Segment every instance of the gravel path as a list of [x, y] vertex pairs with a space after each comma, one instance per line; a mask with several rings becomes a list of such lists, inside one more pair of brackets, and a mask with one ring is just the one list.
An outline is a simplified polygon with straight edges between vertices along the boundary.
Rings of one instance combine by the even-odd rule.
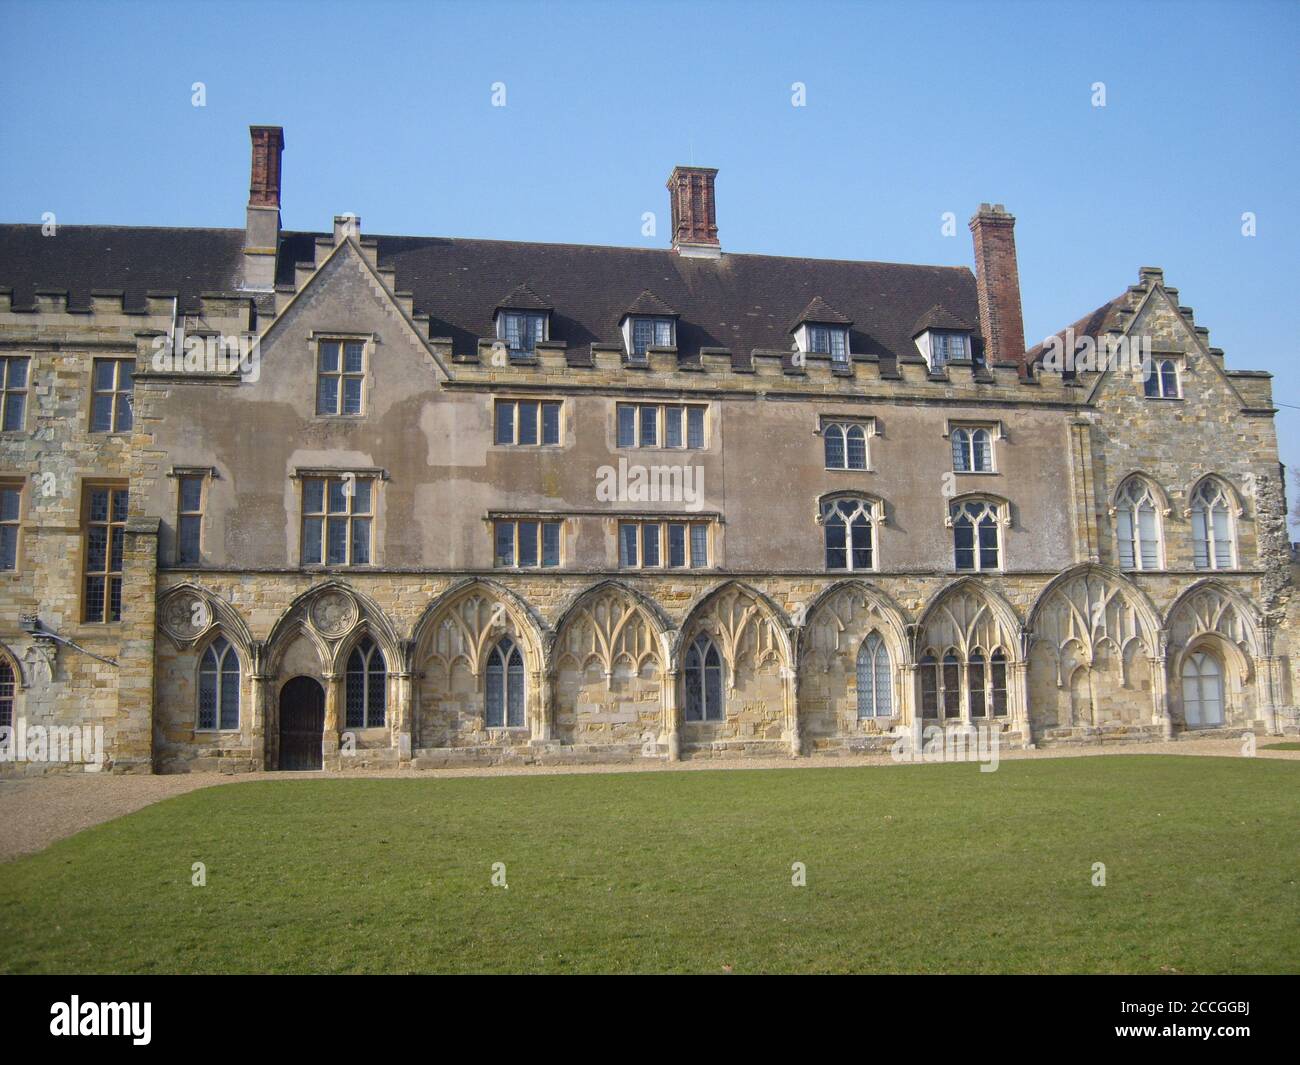
[[[56, 774], [40, 777], [0, 779], [0, 862], [40, 850], [53, 842], [97, 824], [123, 816], [150, 804], [200, 788], [267, 780], [378, 777], [412, 779], [470, 777], [502, 775], [540, 775], [872, 766], [887, 767], [897, 765], [888, 754], [837, 757], [704, 759], [671, 764], [662, 762], [575, 766], [533, 766], [453, 769], [244, 774], [236, 776], [214, 773], [153, 776], [135, 775]], [[1143, 754], [1174, 754], [1188, 756], [1241, 756], [1241, 746], [1238, 740], [1200, 740], [1178, 742], [1113, 744], [1000, 752], [1003, 760]], [[1259, 751], [1258, 758], [1300, 760], [1300, 751]]]

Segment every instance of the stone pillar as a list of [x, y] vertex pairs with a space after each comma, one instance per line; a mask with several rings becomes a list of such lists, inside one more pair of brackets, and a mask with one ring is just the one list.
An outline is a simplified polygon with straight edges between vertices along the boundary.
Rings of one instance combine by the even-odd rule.
[[265, 770], [269, 763], [267, 744], [267, 713], [268, 691], [272, 678], [260, 672], [250, 673], [250, 712], [249, 716], [250, 742], [253, 768], [259, 771]]
[[790, 668], [785, 671], [784, 697], [788, 738], [791, 756], [797, 758], [803, 755], [799, 715], [799, 701], [800, 675], [796, 669]]
[[413, 724], [414, 714], [412, 673], [405, 671], [393, 674], [395, 691], [396, 729], [395, 737], [398, 751], [399, 764], [406, 764], [411, 761], [413, 748]]
[[1023, 744], [1028, 746], [1034, 743], [1033, 731], [1028, 690], [1028, 661], [1023, 661], [1007, 662], [1008, 678], [1008, 695], [1010, 715], [1020, 730]]
[[901, 723], [908, 726], [919, 722], [920, 706], [916, 691], [917, 676], [916, 672], [917, 668], [912, 662], [902, 665], [901, 672], [901, 690], [899, 694], [898, 717]]
[[539, 670], [532, 673], [532, 689], [537, 693], [534, 703], [534, 712], [531, 718], [531, 741], [536, 744], [550, 741], [554, 734], [554, 679], [544, 671]]
[[681, 756], [681, 709], [679, 703], [679, 692], [680, 670], [669, 670], [664, 675], [663, 701], [664, 723], [664, 732], [670, 761], [679, 761]]
[[322, 744], [322, 765], [328, 769], [338, 769], [342, 711], [344, 707], [344, 675], [339, 673], [326, 673], [321, 678], [325, 691], [325, 705]]
[[1167, 684], [1166, 662], [1164, 657], [1151, 656], [1148, 660], [1150, 666], [1152, 686], [1152, 702], [1153, 724], [1160, 726], [1163, 738], [1167, 740], [1172, 738], [1173, 731]]

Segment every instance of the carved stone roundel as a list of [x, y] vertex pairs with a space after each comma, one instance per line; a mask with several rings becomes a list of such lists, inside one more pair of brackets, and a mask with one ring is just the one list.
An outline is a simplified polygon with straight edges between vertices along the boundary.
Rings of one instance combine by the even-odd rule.
[[177, 640], [186, 641], [194, 639], [207, 629], [212, 622], [211, 611], [206, 602], [198, 595], [191, 593], [182, 593], [172, 597], [163, 609], [161, 621], [162, 627]]
[[310, 609], [310, 617], [313, 625], [324, 635], [333, 637], [343, 635], [354, 625], [357, 619], [357, 608], [352, 599], [341, 592], [332, 591], [323, 594], [314, 601]]

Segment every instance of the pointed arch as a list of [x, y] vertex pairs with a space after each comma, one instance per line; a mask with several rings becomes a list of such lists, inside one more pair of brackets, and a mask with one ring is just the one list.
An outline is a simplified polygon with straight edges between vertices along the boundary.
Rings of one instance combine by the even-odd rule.
[[0, 660], [8, 664], [12, 670], [15, 684], [17, 690], [24, 690], [29, 686], [29, 681], [21, 659], [2, 641], [0, 641]]
[[1014, 608], [998, 591], [974, 577], [963, 577], [937, 592], [923, 611], [917, 628], [918, 640], [914, 653], [921, 655], [927, 647], [940, 654], [950, 647], [964, 656], [977, 645], [991, 650], [995, 645], [1001, 647], [1012, 663], [1023, 660], [1022, 623]]
[[794, 661], [789, 622], [783, 610], [763, 593], [741, 581], [729, 580], [705, 593], [693, 606], [677, 635], [671, 659], [674, 664], [680, 663], [689, 643], [701, 631], [708, 632], [722, 655], [730, 677], [734, 684], [736, 660], [744, 653], [752, 653], [757, 665], [774, 658], [778, 665], [790, 670]]
[[616, 579], [607, 579], [579, 592], [563, 610], [555, 626], [551, 655], [553, 669], [563, 660], [570, 660], [582, 670], [594, 656], [607, 678], [613, 674], [618, 661], [627, 661], [635, 673], [652, 659], [660, 672], [666, 671], [673, 628], [654, 600]]
[[1111, 495], [1110, 509], [1113, 513], [1126, 487], [1131, 483], [1136, 481], [1141, 483], [1150, 490], [1157, 501], [1163, 516], [1167, 516], [1172, 508], [1168, 493], [1155, 477], [1143, 470], [1137, 469], [1130, 471], [1119, 478]]
[[1206, 577], [1184, 590], [1171, 606], [1166, 616], [1170, 647], [1176, 652], [1183, 650], [1203, 634], [1218, 634], [1239, 648], [1244, 654], [1254, 658], [1262, 653], [1262, 622], [1256, 609], [1243, 595], [1220, 579]]
[[[168, 588], [160, 594], [156, 611], [157, 625], [178, 650], [208, 644], [213, 637], [214, 631], [219, 629], [236, 649], [246, 667], [252, 669], [256, 645], [248, 625], [240, 612], [227, 600], [194, 582], [188, 580]], [[206, 609], [207, 623], [197, 625], [194, 621], [196, 604]]]
[[1198, 491], [1205, 485], [1210, 484], [1220, 487], [1232, 506], [1234, 518], [1240, 518], [1246, 515], [1246, 499], [1228, 477], [1218, 472], [1210, 472], [1197, 477], [1187, 488], [1185, 496], [1187, 503], [1183, 516], [1189, 517]]
[[912, 649], [908, 635], [908, 620], [905, 613], [887, 592], [864, 580], [851, 578], [832, 583], [820, 592], [805, 612], [805, 624], [798, 634], [798, 656], [801, 662], [815, 648], [813, 633], [820, 627], [830, 625], [840, 633], [846, 629], [850, 619], [843, 614], [846, 608], [853, 612], [861, 610], [878, 618], [889, 652], [899, 667], [913, 663]]
[[[1070, 643], [1076, 644], [1085, 662], [1091, 662], [1100, 643], [1109, 637], [1123, 653], [1133, 638], [1139, 639], [1148, 658], [1159, 654], [1161, 624], [1158, 612], [1146, 593], [1120, 571], [1100, 563], [1086, 562], [1063, 571], [1045, 585], [1030, 612], [1027, 626], [1031, 640], [1048, 642], [1058, 658]], [[1115, 609], [1117, 597], [1127, 612]]]
[[417, 664], [433, 658], [449, 668], [456, 660], [463, 660], [474, 676], [481, 676], [489, 650], [503, 632], [512, 632], [525, 660], [525, 667], [531, 672], [543, 670], [546, 650], [553, 638], [553, 632], [525, 600], [500, 582], [485, 577], [471, 577], [455, 583], [428, 604], [412, 629], [411, 645]]
[[369, 634], [381, 648], [390, 671], [403, 671], [408, 667], [405, 652], [394, 627], [384, 612], [373, 599], [341, 580], [332, 578], [313, 586], [294, 598], [273, 626], [265, 644], [266, 670], [272, 673], [277, 672], [285, 651], [297, 637], [304, 637], [317, 651], [323, 673], [339, 672], [345, 661], [343, 657], [351, 648], [362, 631]]

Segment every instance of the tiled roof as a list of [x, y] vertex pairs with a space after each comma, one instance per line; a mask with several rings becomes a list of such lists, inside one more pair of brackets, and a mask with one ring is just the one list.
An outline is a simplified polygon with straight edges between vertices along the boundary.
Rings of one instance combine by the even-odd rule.
[[661, 300], [649, 289], [643, 291], [626, 311], [624, 317], [633, 315], [640, 316], [677, 317], [677, 313]]
[[497, 303], [496, 309], [549, 311], [553, 309], [551, 304], [545, 301], [526, 284], [520, 284]]
[[804, 323], [830, 324], [847, 326], [852, 325], [852, 320], [831, 307], [819, 295], [814, 297], [799, 315], [792, 322], [788, 331], [792, 332]]
[[[503, 296], [525, 286], [545, 293], [552, 309], [550, 338], [567, 343], [571, 361], [583, 361], [592, 343], [618, 343], [621, 319], [647, 289], [680, 316], [676, 339], [681, 359], [696, 360], [702, 348], [728, 348], [736, 365], [746, 365], [754, 349], [788, 353], [790, 321], [819, 300], [850, 325], [850, 350], [890, 360], [915, 353], [911, 328], [926, 309], [941, 304], [962, 320], [978, 321], [975, 278], [968, 268], [724, 253], [720, 259], [683, 257], [670, 250], [422, 237], [376, 236], [379, 264], [396, 269], [396, 289], [413, 293], [416, 312], [430, 314], [430, 336], [451, 337], [456, 353], [474, 352], [478, 338], [494, 335], [493, 318]], [[41, 237], [39, 225], [0, 225], [0, 288], [13, 288], [15, 306], [31, 306], [36, 288], [68, 289], [72, 306], [85, 305], [92, 289], [125, 289], [129, 305], [140, 306], [147, 290], [176, 291], [187, 306], [205, 292], [234, 292], [239, 280], [243, 230], [60, 226], [57, 237]], [[293, 283], [295, 261], [312, 261], [317, 233], [284, 232], [276, 281]]]
[[[1054, 335], [1064, 343], [1068, 333], [1072, 330], [1076, 339], [1086, 335], [1098, 339], [1115, 323], [1117, 310], [1127, 305], [1125, 298], [1121, 296], [1109, 301]], [[1036, 365], [1045, 353], [1050, 337], [1029, 349], [1025, 356], [1025, 365], [1030, 366]]]
[[936, 304], [923, 314], [913, 327], [911, 335], [915, 337], [928, 330], [934, 329], [960, 331], [973, 331], [973, 327], [953, 314], [940, 304]]

